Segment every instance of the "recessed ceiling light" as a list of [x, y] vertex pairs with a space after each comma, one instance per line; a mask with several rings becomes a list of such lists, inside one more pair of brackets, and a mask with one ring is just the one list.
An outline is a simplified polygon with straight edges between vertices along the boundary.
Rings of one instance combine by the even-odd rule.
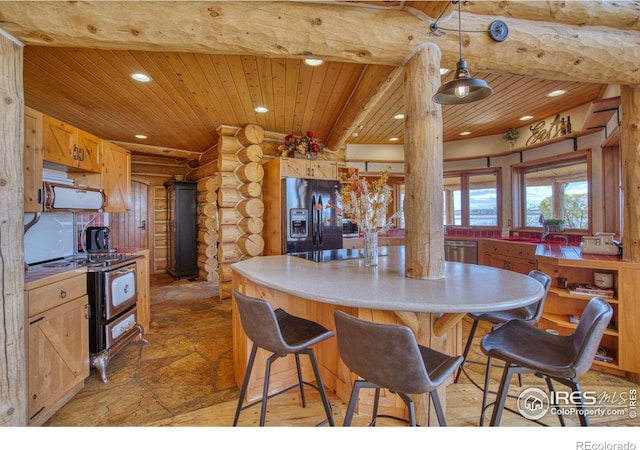
[[352, 137], [358, 137], [359, 133], [357, 132], [353, 132], [352, 135]]
[[137, 134], [136, 133], [135, 138], [140, 139], [147, 139], [147, 136], [142, 134]]
[[268, 108], [267, 108], [263, 106], [258, 106], [254, 108], [254, 111], [257, 113], [265, 113], [269, 111]]
[[133, 79], [140, 82], [149, 82], [152, 80], [151, 77], [144, 73], [138, 72], [134, 73], [133, 73], [130, 75], [132, 79]]
[[393, 118], [399, 120], [401, 120], [405, 118], [405, 115], [403, 113], [400, 113], [395, 115], [394, 114]]
[[448, 72], [449, 74], [450, 69], [444, 68], [440, 68], [440, 75], [442, 76], [447, 74]]
[[321, 59], [317, 59], [307, 58], [303, 60], [306, 65], [314, 67], [322, 65], [324, 62], [325, 61]]
[[526, 115], [521, 117], [520, 116], [519, 120], [524, 121], [529, 120], [535, 117], [532, 115]]
[[458, 133], [462, 136], [466, 136], [471, 134], [471, 132], [469, 131], [464, 131], [460, 133]]
[[397, 141], [400, 139], [397, 137], [392, 137], [388, 140], [391, 141]]
[[562, 95], [566, 93], [567, 91], [563, 89], [560, 89], [549, 92], [546, 96], [549, 97], [554, 97]]

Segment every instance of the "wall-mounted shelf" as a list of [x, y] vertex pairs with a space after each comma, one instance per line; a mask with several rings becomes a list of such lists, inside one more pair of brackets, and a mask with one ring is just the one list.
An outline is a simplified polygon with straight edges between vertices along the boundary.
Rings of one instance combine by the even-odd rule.
[[[591, 104], [584, 121], [583, 128], [584, 131], [591, 130], [599, 130], [606, 127], [614, 114], [619, 114], [619, 107], [621, 103], [621, 98], [619, 96], [593, 101]], [[617, 122], [619, 124], [619, 116]]]

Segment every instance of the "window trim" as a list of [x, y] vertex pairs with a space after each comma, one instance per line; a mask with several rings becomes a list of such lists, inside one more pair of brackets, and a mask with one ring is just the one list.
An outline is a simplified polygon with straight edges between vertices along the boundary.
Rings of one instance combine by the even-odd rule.
[[[449, 224], [446, 225], [447, 228], [456, 229], [493, 230], [502, 228], [502, 200], [503, 196], [502, 183], [502, 167], [496, 167], [494, 168], [488, 168], [448, 171], [444, 172], [443, 178], [458, 176], [461, 178], [461, 225]], [[470, 215], [469, 208], [470, 204], [469, 199], [469, 176], [486, 174], [491, 174], [495, 175], [496, 181], [496, 203], [497, 225], [493, 226], [485, 226], [469, 225]]]
[[590, 149], [581, 149], [573, 152], [541, 159], [529, 162], [518, 163], [511, 166], [512, 178], [513, 219], [514, 229], [526, 231], [540, 231], [541, 227], [529, 227], [522, 225], [526, 223], [526, 208], [524, 208], [525, 202], [524, 177], [525, 171], [535, 168], [544, 168], [566, 162], [581, 162], [586, 160], [587, 170], [588, 221], [586, 229], [576, 229], [578, 228], [567, 229], [564, 234], [570, 234], [575, 233], [582, 234], [589, 233], [592, 228], [593, 214], [592, 170], [592, 153]]

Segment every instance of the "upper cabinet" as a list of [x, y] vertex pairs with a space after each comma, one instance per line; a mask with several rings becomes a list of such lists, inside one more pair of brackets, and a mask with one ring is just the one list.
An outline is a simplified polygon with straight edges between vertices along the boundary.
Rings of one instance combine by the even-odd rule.
[[72, 170], [76, 170], [100, 173], [102, 169], [102, 140], [95, 136], [60, 120], [44, 115], [43, 124], [43, 132], [44, 160], [64, 165], [68, 167]]
[[333, 161], [287, 158], [279, 158], [280, 163], [280, 177], [319, 179], [338, 180], [338, 163]]
[[43, 114], [25, 106], [24, 119], [24, 158], [23, 162], [24, 182], [24, 212], [38, 212], [42, 211], [42, 205], [39, 201], [39, 192], [42, 187], [43, 157]]
[[103, 157], [102, 180], [101, 186], [107, 198], [107, 204], [105, 208], [105, 212], [125, 212], [131, 209], [131, 157], [129, 151], [112, 143], [107, 141], [103, 141]]

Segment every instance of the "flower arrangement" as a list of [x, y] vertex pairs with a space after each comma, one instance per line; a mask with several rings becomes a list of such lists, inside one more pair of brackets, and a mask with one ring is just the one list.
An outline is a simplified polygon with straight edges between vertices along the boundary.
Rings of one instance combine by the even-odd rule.
[[510, 143], [514, 143], [519, 137], [519, 133], [517, 129], [515, 128], [509, 128], [503, 137], [504, 140]]
[[342, 209], [339, 213], [350, 219], [352, 223], [356, 223], [360, 231], [364, 233], [373, 232], [383, 232], [387, 230], [393, 225], [393, 220], [400, 214], [397, 212], [387, 218], [387, 210], [392, 201], [392, 188], [387, 184], [388, 176], [388, 170], [384, 171], [380, 178], [370, 183], [366, 179], [357, 177], [355, 170], [351, 170], [340, 180], [343, 185], [340, 194]]
[[284, 139], [284, 143], [280, 144], [278, 147], [282, 157], [288, 157], [298, 155], [309, 158], [323, 152], [323, 146], [316, 141], [314, 133], [308, 130], [304, 136], [287, 135]]

